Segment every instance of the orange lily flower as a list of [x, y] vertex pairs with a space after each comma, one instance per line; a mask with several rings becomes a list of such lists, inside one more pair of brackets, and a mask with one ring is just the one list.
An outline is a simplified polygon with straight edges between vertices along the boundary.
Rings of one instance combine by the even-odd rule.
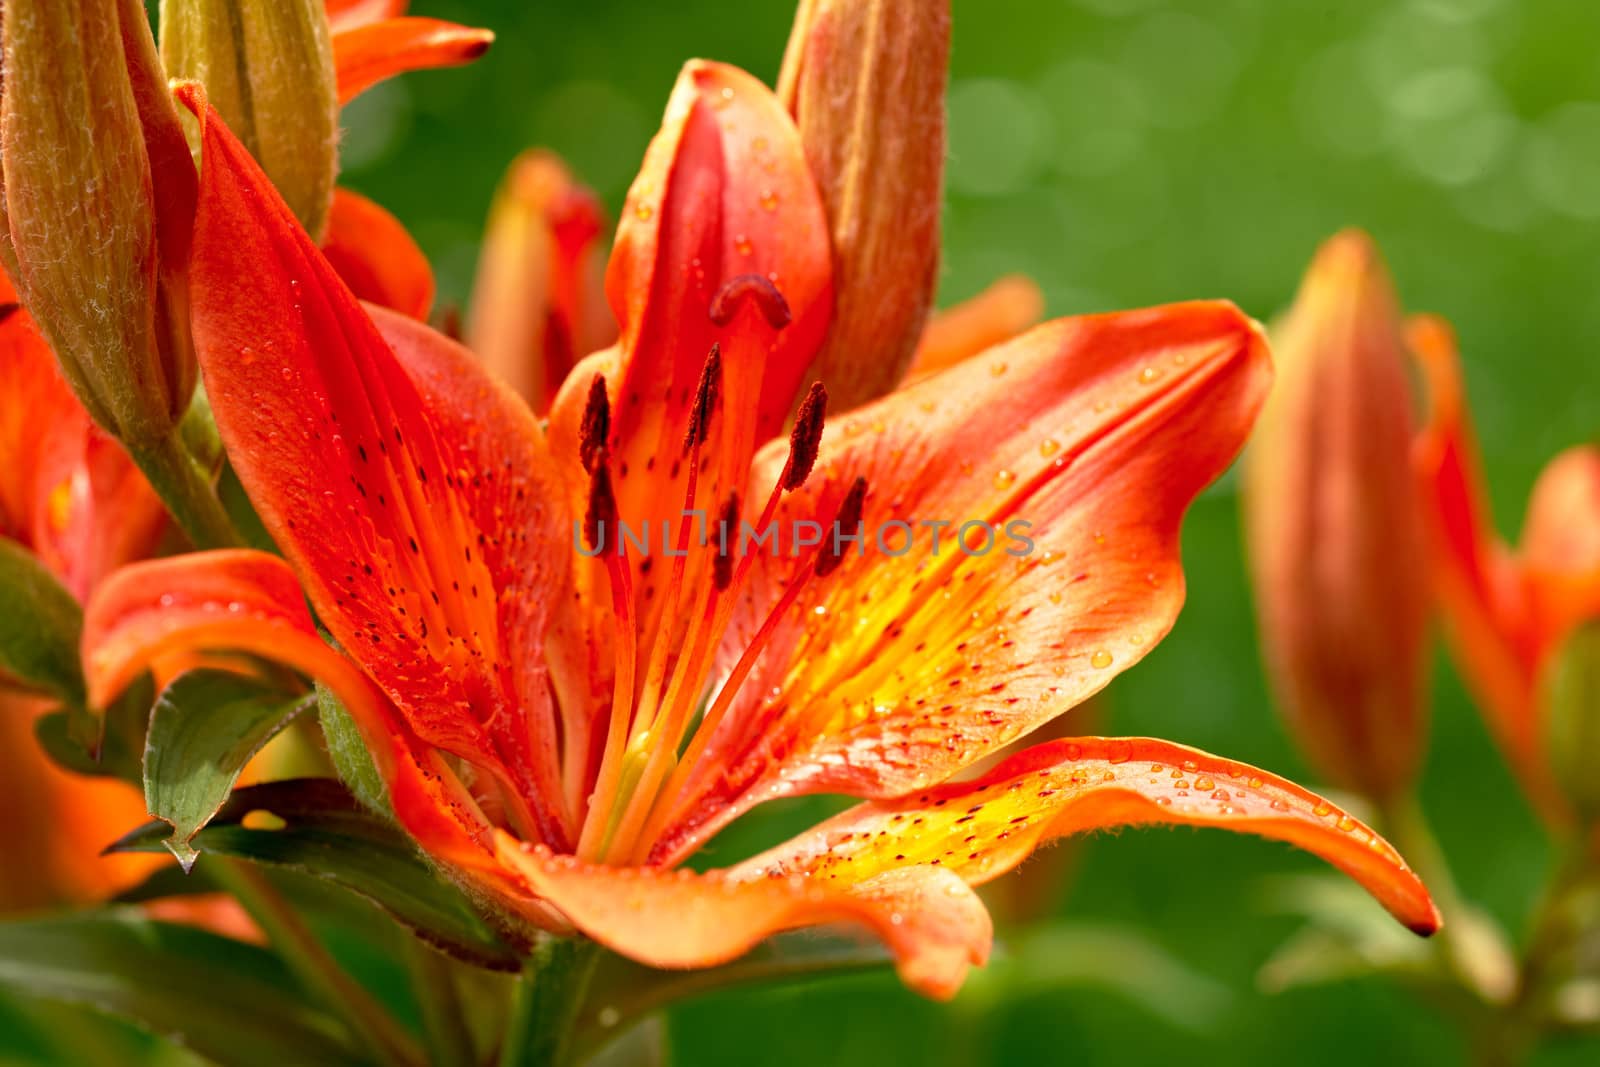
[[9, 281], [0, 274], [0, 363], [7, 387], [0, 394], [0, 532], [31, 550], [79, 600], [117, 566], [150, 555], [165, 528], [165, 508], [119, 444], [95, 426], [62, 377], [53, 353], [19, 303]]
[[[418, 322], [356, 302], [194, 86], [179, 95], [202, 118], [204, 162], [193, 257], [196, 345], [220, 431], [254, 504], [288, 560], [246, 550], [203, 553], [125, 568], [94, 597], [83, 641], [93, 701], [110, 699], [152, 656], [192, 648], [247, 650], [320, 678], [343, 699], [372, 753], [399, 821], [435, 861], [499, 908], [557, 934], [582, 934], [649, 965], [692, 968], [727, 961], [778, 930], [843, 921], [865, 925], [888, 944], [908, 985], [947, 997], [988, 953], [992, 924], [971, 887], [1001, 875], [1050, 838], [1096, 828], [1154, 823], [1216, 826], [1295, 842], [1355, 877], [1405, 924], [1426, 934], [1439, 924], [1427, 891], [1386, 841], [1324, 800], [1268, 773], [1159, 739], [1069, 738], [1029, 748], [972, 782], [953, 777], [1085, 699], [1143, 656], [1171, 628], [1184, 595], [1177, 536], [1186, 506], [1236, 455], [1261, 404], [1271, 366], [1259, 329], [1230, 304], [1200, 303], [1053, 322], [944, 373], [825, 424], [820, 385], [801, 399], [789, 438], [778, 437], [827, 332], [834, 284], [822, 208], [792, 121], [768, 88], [733, 67], [697, 61], [686, 67], [625, 206], [607, 279], [621, 340], [570, 374], [544, 431], [523, 403], [465, 350]], [[864, 803], [791, 842], [733, 868], [694, 874], [681, 863], [725, 824], [768, 798], [846, 792]], [[692, 509], [779, 533], [785, 548], [689, 546], [693, 522], [677, 521], [659, 559], [602, 540]], [[1032, 552], [983, 551], [967, 520], [1027, 523]], [[805, 523], [891, 542], [860, 554], [826, 537], [790, 546]], [[318, 637], [304, 595], [339, 646]]]
[[1600, 618], [1600, 450], [1590, 445], [1574, 447], [1555, 457], [1543, 470], [1530, 497], [1518, 547], [1510, 547], [1494, 532], [1477, 446], [1468, 411], [1453, 330], [1439, 318], [1420, 316], [1411, 322], [1410, 339], [1429, 387], [1431, 411], [1412, 452], [1433, 546], [1435, 584], [1455, 661], [1480, 705], [1497, 740], [1534, 801], [1546, 815], [1561, 821], [1567, 812], [1551, 781], [1540, 689], [1552, 658], [1579, 623]]
[[[0, 396], [0, 534], [29, 549], [80, 599], [103, 577], [121, 564], [149, 555], [164, 529], [165, 510], [120, 445], [94, 425], [59, 373], [53, 355], [6, 281], [0, 276], [0, 375], [7, 384]], [[33, 737], [33, 721], [54, 704], [13, 686], [0, 676], [0, 800], [11, 817], [0, 845], [0, 912], [102, 898], [129, 885], [152, 868], [150, 856], [100, 857], [100, 849], [145, 816], [142, 798], [124, 783], [84, 778], [55, 767]]]

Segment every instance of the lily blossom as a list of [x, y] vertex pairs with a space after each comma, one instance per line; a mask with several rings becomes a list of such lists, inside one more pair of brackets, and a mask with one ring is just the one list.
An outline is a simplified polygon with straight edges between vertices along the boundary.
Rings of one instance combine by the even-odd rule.
[[1513, 548], [1495, 534], [1452, 329], [1437, 317], [1419, 316], [1411, 322], [1410, 340], [1428, 385], [1431, 411], [1414, 447], [1413, 459], [1431, 535], [1435, 583], [1455, 662], [1475, 695], [1499, 744], [1536, 804], [1549, 817], [1564, 820], [1566, 812], [1551, 779], [1540, 687], [1555, 655], [1579, 624], [1600, 618], [1600, 450], [1591, 445], [1574, 446], [1555, 457], [1540, 474], [1528, 502], [1519, 543]]
[[104, 577], [127, 562], [149, 556], [164, 532], [166, 515], [163, 505], [122, 447], [94, 424], [61, 375], [52, 352], [6, 280], [0, 276], [0, 366], [6, 386], [0, 396], [0, 533], [29, 549], [80, 600]]
[[[29, 550], [79, 599], [112, 569], [151, 553], [165, 526], [165, 510], [120, 445], [94, 425], [61, 376], [55, 358], [5, 280], [0, 277], [0, 376], [7, 384], [0, 398], [0, 533]], [[12, 818], [0, 848], [0, 912], [102, 898], [137, 881], [160, 861], [138, 856], [101, 857], [100, 849], [145, 814], [141, 796], [124, 783], [76, 776], [53, 765], [32, 735], [35, 718], [55, 706], [51, 701], [20, 690], [0, 676], [0, 800]]]
[[[467, 351], [416, 321], [356, 301], [193, 86], [178, 95], [203, 121], [203, 164], [193, 257], [196, 345], [220, 432], [250, 497], [288, 561], [248, 550], [202, 553], [126, 568], [95, 595], [83, 646], [93, 702], [110, 699], [155, 655], [190, 649], [248, 650], [318, 677], [339, 695], [364, 735], [400, 823], [433, 860], [498, 908], [557, 934], [582, 934], [648, 965], [694, 968], [729, 960], [777, 931], [837, 921], [864, 925], [888, 944], [908, 985], [948, 997], [989, 950], [992, 923], [971, 887], [1007, 872], [1048, 839], [1091, 829], [1153, 823], [1216, 826], [1291, 841], [1359, 879], [1405, 925], [1428, 934], [1439, 922], [1425, 888], [1386, 841], [1324, 800], [1266, 772], [1156, 738], [1070, 738], [1032, 747], [971, 782], [954, 776], [1091, 696], [1168, 633], [1184, 596], [1177, 535], [1186, 506], [1239, 452], [1272, 373], [1261, 330], [1230, 304], [1198, 303], [1055, 322], [833, 421], [821, 385], [799, 394], [828, 330], [834, 283], [824, 213], [793, 122], [769, 89], [735, 68], [697, 61], [685, 68], [623, 211], [607, 282], [621, 331], [617, 345], [578, 364], [553, 404], [548, 430]], [[783, 846], [731, 868], [695, 873], [681, 864], [726, 823], [770, 798], [822, 792], [854, 794], [863, 803]], [[690, 510], [779, 532], [785, 548], [691, 543]], [[1032, 552], [980, 551], [968, 521], [1028, 521]], [[681, 554], [616, 549], [617, 524], [666, 520]], [[865, 537], [860, 550], [824, 536], [790, 554], [789, 532], [805, 525]], [[303, 596], [338, 646], [321, 640]]]

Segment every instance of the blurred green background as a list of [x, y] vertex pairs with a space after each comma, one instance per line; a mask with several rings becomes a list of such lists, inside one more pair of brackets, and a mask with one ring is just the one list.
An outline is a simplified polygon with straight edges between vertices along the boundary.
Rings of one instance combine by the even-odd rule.
[[[1459, 328], [1500, 529], [1514, 535], [1532, 479], [1550, 455], [1595, 433], [1600, 222], [1600, 5], [1562, 0], [956, 0], [942, 302], [968, 297], [1001, 272], [1024, 270], [1044, 287], [1053, 316], [1198, 297], [1229, 297], [1263, 319], [1286, 304], [1317, 242], [1346, 224], [1369, 228], [1385, 249], [1408, 307], [1445, 313]], [[670, 1039], [681, 1064], [1247, 1063], [1280, 1058], [1299, 1064], [1464, 1062], [1466, 1041], [1421, 1002], [1375, 980], [1270, 996], [1256, 991], [1255, 972], [1299, 923], [1266, 907], [1264, 880], [1317, 865], [1281, 846], [1215, 832], [1143, 831], [1089, 840], [1053, 911], [1071, 922], [1137, 924], [1163, 950], [1222, 989], [1180, 987], [1163, 1012], [1090, 982], [975, 983], [950, 1008], [925, 1004], [886, 978], [715, 997], [671, 1014]], [[682, 61], [696, 55], [734, 62], [769, 80], [775, 78], [793, 7], [784, 0], [417, 0], [417, 12], [490, 26], [501, 36], [486, 59], [468, 70], [411, 76], [383, 87], [347, 111], [346, 181], [396, 210], [436, 261], [445, 300], [466, 300], [483, 216], [500, 171], [518, 150], [537, 143], [558, 149], [616, 210]], [[1111, 690], [1106, 731], [1172, 738], [1312, 781], [1281, 729], [1263, 687], [1238, 539], [1236, 503], [1226, 482], [1195, 507], [1185, 535], [1191, 599], [1172, 637]], [[1465, 891], [1518, 936], [1552, 856], [1448, 665], [1435, 671], [1435, 732], [1422, 792]], [[1600, 1045], [1552, 1047], [1540, 1063], [1600, 1062]], [[1079, 961], [1088, 978], [1122, 964], [1116, 953]], [[1019, 877], [1049, 877], [1041, 864]]]
[[[1264, 319], [1285, 305], [1318, 241], [1346, 224], [1369, 228], [1385, 249], [1408, 307], [1444, 313], [1457, 324], [1501, 531], [1515, 534], [1528, 488], [1551, 454], [1594, 434], [1600, 313], [1594, 264], [1600, 240], [1600, 5], [1572, 0], [956, 0], [942, 303], [970, 296], [1000, 272], [1025, 271], [1043, 285], [1053, 316], [1199, 297], [1229, 297]], [[1423, 1002], [1374, 979], [1267, 996], [1255, 973], [1300, 922], [1269, 907], [1268, 880], [1319, 868], [1281, 845], [1214, 832], [1139, 831], [1082, 842], [1071, 877], [1054, 886], [1048, 861], [1022, 868], [1070, 934], [1057, 948], [1036, 947], [1032, 977], [1003, 968], [981, 976], [949, 1007], [918, 1000], [886, 976], [716, 996], [671, 1012], [666, 1028], [677, 1064], [980, 1064], [1465, 1063], [1469, 1042]], [[680, 66], [691, 55], [731, 61], [773, 79], [793, 12], [787, 0], [416, 0], [414, 12], [492, 27], [501, 36], [489, 56], [466, 70], [412, 75], [374, 90], [346, 111], [345, 183], [384, 202], [409, 225], [437, 265], [444, 302], [467, 300], [482, 220], [502, 169], [522, 147], [555, 147], [616, 210]], [[1191, 599], [1172, 637], [1110, 690], [1102, 730], [1175, 739], [1314, 782], [1274, 715], [1261, 678], [1231, 485], [1226, 481], [1195, 506], [1185, 534]], [[1434, 677], [1435, 728], [1422, 793], [1465, 893], [1518, 935], [1552, 861], [1549, 847], [1443, 659]], [[1136, 926], [1166, 961], [1134, 957], [1104, 931]], [[1551, 1046], [1539, 1064], [1600, 1062], [1600, 1044]], [[773, 813], [772, 822], [805, 823], [824, 802]], [[1131, 995], [1112, 979], [1133, 972], [1160, 992]], [[718, 841], [718, 863], [740, 845]]]

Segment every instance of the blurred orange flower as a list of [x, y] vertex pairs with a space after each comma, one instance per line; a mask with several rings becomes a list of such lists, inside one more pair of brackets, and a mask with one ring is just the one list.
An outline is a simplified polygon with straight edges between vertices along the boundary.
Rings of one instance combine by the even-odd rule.
[[[162, 505], [121, 447], [93, 424], [59, 373], [52, 353], [0, 275], [0, 399], [0, 532], [29, 550], [79, 599], [117, 566], [149, 555], [162, 535], [166, 518]], [[0, 838], [0, 910], [7, 911], [102, 898], [135, 882], [160, 861], [141, 856], [100, 857], [99, 850], [146, 817], [142, 797], [125, 783], [73, 775], [50, 762], [33, 736], [34, 721], [55, 704], [0, 677], [0, 799], [7, 814], [7, 831]]]
[[1426, 505], [1436, 585], [1456, 664], [1470, 686], [1506, 756], [1540, 810], [1559, 821], [1568, 814], [1551, 778], [1541, 686], [1556, 652], [1580, 623], [1600, 618], [1600, 448], [1577, 445], [1554, 458], [1539, 476], [1528, 503], [1519, 544], [1513, 549], [1495, 534], [1475, 438], [1465, 397], [1454, 334], [1443, 320], [1420, 316], [1411, 323], [1410, 338], [1429, 386], [1431, 413], [1415, 445], [1414, 467]]

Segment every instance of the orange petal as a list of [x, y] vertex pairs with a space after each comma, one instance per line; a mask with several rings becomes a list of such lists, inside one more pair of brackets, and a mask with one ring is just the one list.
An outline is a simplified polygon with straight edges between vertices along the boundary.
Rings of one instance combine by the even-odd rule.
[[330, 21], [331, 30], [335, 33], [358, 26], [382, 20], [395, 18], [405, 14], [409, 0], [326, 0], [325, 9]]
[[433, 271], [421, 249], [397, 218], [373, 201], [341, 187], [335, 190], [321, 251], [358, 299], [378, 304], [417, 319], [425, 320], [432, 306], [435, 289]]
[[1369, 828], [1309, 791], [1267, 772], [1159, 739], [1090, 738], [1056, 740], [1021, 752], [976, 782], [955, 783], [902, 799], [865, 803], [734, 869], [735, 876], [803, 874], [812, 884], [853, 883], [882, 871], [922, 864], [940, 866], [976, 886], [1011, 870], [1041, 844], [1058, 837], [1095, 830], [1157, 824], [1217, 827], [1285, 841], [1318, 855], [1361, 884], [1400, 922], [1425, 937], [1440, 928], [1440, 918], [1425, 887], [1393, 848]]
[[1010, 340], [1038, 323], [1043, 317], [1045, 306], [1043, 294], [1035, 282], [1023, 275], [1007, 275], [998, 279], [976, 296], [937, 313], [928, 321], [907, 373], [907, 381], [914, 381], [951, 366], [992, 347]]
[[7, 300], [0, 321], [0, 374], [6, 385], [0, 392], [0, 480], [0, 533], [31, 547], [37, 545], [41, 517], [39, 504], [55, 487], [56, 480], [43, 471], [56, 447], [54, 438], [79, 439], [87, 432], [89, 420], [56, 368], [54, 356], [27, 314], [16, 302], [8, 280], [4, 283]]
[[482, 57], [494, 40], [493, 32], [430, 18], [402, 17], [347, 25], [343, 20], [333, 39], [339, 105], [346, 104], [372, 86], [391, 77], [411, 71], [463, 65]]
[[148, 818], [140, 791], [119, 779], [83, 777], [60, 768], [47, 757], [34, 736], [35, 719], [53, 709], [55, 702], [0, 690], [0, 804], [9, 815], [6, 834], [0, 837], [0, 915], [67, 904], [97, 903], [137, 883], [164, 862], [159, 856], [101, 855], [104, 847]]
[[379, 698], [357, 668], [318, 637], [294, 574], [280, 558], [255, 550], [222, 550], [188, 554], [130, 565], [116, 572], [90, 599], [84, 620], [83, 651], [91, 705], [105, 707], [156, 660], [177, 653], [222, 650], [247, 653], [280, 662], [324, 682], [337, 693], [357, 718], [372, 722], [379, 716]]
[[547, 411], [560, 385], [578, 358], [613, 343], [617, 328], [601, 286], [599, 242], [606, 221], [598, 197], [575, 180], [565, 165], [552, 153], [534, 149], [521, 155], [512, 165], [490, 211], [478, 267], [467, 334], [469, 346], [539, 413]]
[[[680, 521], [687, 480], [683, 443], [700, 374], [713, 343], [721, 346], [722, 397], [697, 486], [697, 507], [710, 510], [743, 484], [755, 445], [780, 428], [828, 326], [832, 303], [831, 263], [824, 212], [791, 119], [765, 85], [737, 68], [696, 60], [685, 67], [625, 205], [607, 275], [607, 292], [622, 331], [618, 346], [575, 367], [551, 410], [550, 447], [568, 480], [573, 514], [582, 514], [590, 484], [578, 461], [581, 417], [594, 375], [605, 375], [611, 400], [614, 479], [620, 517], [635, 529]], [[574, 668], [560, 686], [563, 714], [593, 720], [609, 707], [612, 626], [604, 565], [589, 560], [573, 569], [575, 589], [562, 599], [578, 608], [554, 619], [552, 658]], [[724, 287], [741, 279], [766, 279], [778, 288], [792, 316], [787, 326], [775, 329], [756, 301], [732, 301], [723, 325], [712, 322], [712, 304]], [[655, 567], [634, 579], [642, 649], [653, 642], [670, 567]], [[684, 586], [694, 589], [708, 563], [698, 553]]]
[[1530, 497], [1520, 543], [1520, 555], [1529, 583], [1540, 646], [1540, 666], [1566, 638], [1574, 625], [1600, 616], [1600, 448], [1587, 445], [1568, 449], [1554, 458], [1542, 471]]
[[1493, 530], [1476, 443], [1468, 417], [1454, 336], [1449, 326], [1437, 317], [1417, 316], [1409, 322], [1408, 338], [1428, 384], [1430, 414], [1413, 447], [1413, 468], [1417, 476], [1431, 548], [1434, 582], [1456, 665], [1468, 683], [1508, 757], [1536, 795], [1544, 792], [1539, 726], [1535, 704], [1537, 645], [1524, 578], [1517, 564]]
[[219, 431], [251, 500], [297, 572], [324, 625], [388, 695], [420, 739], [475, 763], [500, 780], [506, 800], [530, 835], [558, 843], [564, 835], [551, 781], [555, 730], [539, 647], [547, 611], [567, 560], [557, 493], [541, 435], [530, 413], [465, 350], [411, 319], [373, 307], [370, 319], [296, 223], [255, 163], [189, 86], [180, 95], [203, 116], [204, 164], [193, 259], [195, 340]]
[[121, 446], [95, 426], [59, 374], [52, 353], [25, 312], [14, 307], [0, 319], [0, 378], [7, 384], [0, 394], [0, 534], [27, 545], [79, 599], [116, 566], [151, 553], [165, 528], [166, 509]]
[[251, 550], [225, 550], [187, 554], [129, 566], [115, 573], [91, 598], [85, 614], [83, 650], [91, 703], [103, 707], [156, 660], [218, 652], [245, 653], [281, 663], [322, 682], [338, 696], [358, 726], [379, 771], [388, 784], [397, 817], [432, 855], [464, 872], [497, 871], [480, 841], [487, 841], [488, 824], [447, 765], [412, 736], [385, 697], [352, 662], [324, 642], [316, 632], [294, 573], [278, 557]]
[[773, 877], [592, 865], [542, 849], [524, 850], [503, 833], [498, 836], [500, 860], [525, 881], [528, 891], [559, 909], [577, 929], [615, 951], [656, 968], [708, 967], [736, 958], [767, 937], [786, 930], [839, 922], [865, 925], [889, 946], [905, 983], [925, 995], [946, 1000], [957, 991], [969, 966], [987, 961], [993, 925], [979, 900], [957, 876], [932, 866], [883, 871], [859, 882], [834, 886], [797, 875]]
[[[1052, 322], [988, 353], [828, 424], [816, 473], [778, 509], [779, 555], [762, 548], [732, 654], [737, 654], [798, 569], [789, 538], [802, 520], [830, 521], [846, 488], [859, 476], [869, 485], [863, 519], [869, 543], [847, 552], [839, 569], [801, 594], [707, 747], [658, 856], [678, 856], [748, 806], [781, 792], [830, 792], [879, 797], [902, 794], [945, 779], [1087, 698], [1149, 651], [1170, 629], [1185, 595], [1177, 535], [1186, 507], [1233, 460], [1251, 426], [1270, 378], [1270, 360], [1257, 326], [1229, 304], [1199, 303]], [[762, 500], [774, 480], [783, 452], [770, 448], [747, 496]], [[969, 521], [990, 523], [992, 541], [974, 526], [963, 549], [956, 532]]]

